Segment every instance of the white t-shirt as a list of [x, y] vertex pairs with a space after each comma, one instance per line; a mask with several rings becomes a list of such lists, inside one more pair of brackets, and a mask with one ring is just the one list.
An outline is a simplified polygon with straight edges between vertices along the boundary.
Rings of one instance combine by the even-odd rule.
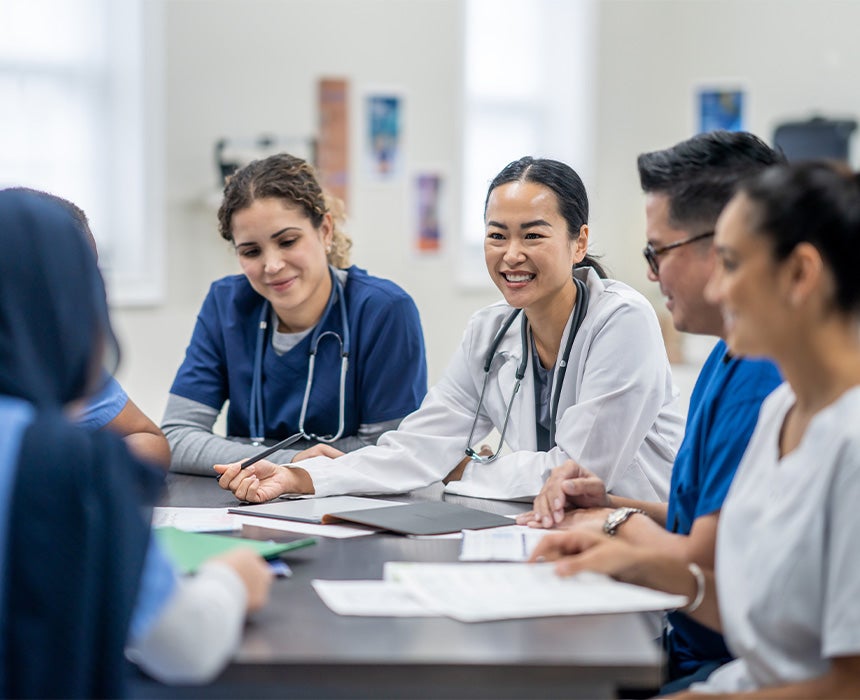
[[764, 402], [756, 428], [723, 507], [718, 529], [716, 567], [721, 617], [727, 644], [737, 659], [714, 672], [704, 684], [695, 684], [693, 690], [705, 692], [741, 691], [812, 679], [829, 671], [829, 658], [860, 654], [860, 427], [860, 386], [849, 391], [814, 417], [797, 449], [779, 460], [778, 441], [784, 418], [796, 400], [788, 384], [783, 384]]

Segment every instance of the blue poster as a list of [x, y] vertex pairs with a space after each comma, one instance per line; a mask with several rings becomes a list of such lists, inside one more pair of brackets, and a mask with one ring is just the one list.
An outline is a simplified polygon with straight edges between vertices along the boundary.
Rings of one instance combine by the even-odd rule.
[[367, 119], [368, 127], [367, 138], [368, 164], [371, 175], [381, 179], [388, 179], [396, 175], [400, 168], [400, 139], [401, 123], [400, 98], [395, 96], [386, 96], [378, 95], [367, 97]]
[[740, 131], [744, 129], [743, 116], [744, 94], [742, 90], [715, 90], [708, 89], [699, 91], [699, 132], [701, 133], [718, 130]]

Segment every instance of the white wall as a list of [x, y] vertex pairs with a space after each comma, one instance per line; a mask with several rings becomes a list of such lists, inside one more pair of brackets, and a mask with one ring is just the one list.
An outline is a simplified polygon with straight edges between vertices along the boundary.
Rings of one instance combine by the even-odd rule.
[[[219, 137], [314, 132], [317, 77], [348, 77], [352, 88], [353, 140], [351, 225], [356, 263], [379, 275], [393, 278], [413, 295], [421, 311], [428, 347], [431, 381], [440, 375], [471, 311], [496, 299], [495, 292], [464, 292], [453, 283], [456, 251], [451, 245], [438, 257], [417, 258], [409, 248], [410, 209], [407, 186], [371, 184], [361, 177], [360, 96], [365, 87], [396, 87], [404, 92], [407, 173], [426, 166], [440, 167], [448, 175], [446, 234], [453, 239], [459, 221], [462, 10], [459, 0], [164, 0], [166, 38], [165, 117], [166, 145], [164, 181], [167, 191], [168, 300], [166, 306], [150, 309], [118, 309], [115, 318], [127, 356], [120, 378], [141, 407], [157, 420], [209, 282], [236, 269], [232, 254], [217, 234], [214, 208], [202, 202], [215, 186], [212, 146]], [[701, 84], [737, 83], [748, 89], [748, 128], [768, 139], [777, 121], [808, 117], [814, 109], [830, 116], [860, 116], [860, 92], [855, 88], [860, 61], [860, 0], [601, 0], [598, 11], [596, 100], [574, 107], [593, 113], [595, 165], [591, 185], [593, 234], [615, 276], [639, 287], [661, 308], [657, 290], [647, 282], [642, 257], [644, 215], [634, 163], [639, 152], [665, 147], [695, 133], [693, 90]], [[500, 46], [499, 51], [528, 51], [524, 46]]]
[[[216, 231], [216, 206], [204, 200], [215, 192], [214, 142], [221, 137], [254, 137], [261, 133], [309, 135], [316, 133], [316, 93], [318, 77], [345, 77], [350, 81], [352, 114], [350, 232], [354, 240], [353, 261], [376, 275], [391, 278], [411, 293], [420, 310], [425, 329], [431, 381], [439, 377], [458, 342], [470, 313], [498, 297], [493, 291], [464, 291], [453, 285], [457, 250], [451, 243], [459, 221], [462, 7], [458, 0], [167, 0], [164, 13], [167, 51], [165, 86], [166, 114], [166, 153], [168, 297], [166, 306], [152, 309], [118, 309], [114, 317], [126, 354], [120, 377], [135, 402], [159, 420], [169, 386], [183, 355], [200, 304], [212, 279], [239, 270], [232, 253]], [[392, 184], [371, 183], [362, 173], [362, 93], [373, 88], [396, 88], [404, 98], [405, 177]], [[446, 175], [446, 247], [439, 255], [420, 257], [411, 252], [410, 173], [428, 167], [441, 170]]]
[[635, 166], [636, 156], [642, 152], [667, 147], [694, 134], [697, 129], [694, 107], [695, 89], [702, 85], [741, 85], [748, 93], [746, 128], [770, 142], [774, 128], [779, 122], [808, 118], [815, 110], [828, 116], [860, 118], [860, 93], [855, 86], [860, 65], [860, 42], [856, 39], [860, 20], [860, 3], [856, 0], [602, 0], [599, 12], [597, 130], [597, 176], [593, 192], [592, 228], [612, 235], [601, 236], [612, 272], [646, 293], [660, 310], [663, 306], [656, 286], [647, 282], [645, 264], [639, 252], [644, 245], [644, 209]]

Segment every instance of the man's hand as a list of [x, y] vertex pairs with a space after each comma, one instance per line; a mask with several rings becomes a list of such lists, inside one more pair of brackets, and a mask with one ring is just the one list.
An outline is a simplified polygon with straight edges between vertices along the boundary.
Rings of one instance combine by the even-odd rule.
[[548, 528], [561, 524], [566, 509], [577, 508], [602, 508], [611, 506], [603, 481], [573, 460], [569, 460], [553, 470], [534, 502], [532, 511], [518, 516], [517, 524]]
[[240, 462], [224, 465], [214, 465], [214, 469], [219, 475], [219, 484], [223, 489], [232, 491], [239, 500], [254, 503], [266, 502], [286, 493], [310, 494], [314, 492], [312, 480], [305, 470], [276, 465], [268, 460], [262, 460], [242, 470]]

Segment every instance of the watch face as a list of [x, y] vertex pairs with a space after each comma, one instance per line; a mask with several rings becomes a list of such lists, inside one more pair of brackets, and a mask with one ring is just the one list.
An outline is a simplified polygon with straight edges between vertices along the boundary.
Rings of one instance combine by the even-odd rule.
[[634, 513], [641, 512], [639, 509], [628, 507], [622, 507], [614, 510], [607, 516], [607, 519], [604, 525], [604, 530], [607, 534], [614, 535], [618, 527], [622, 524]]

